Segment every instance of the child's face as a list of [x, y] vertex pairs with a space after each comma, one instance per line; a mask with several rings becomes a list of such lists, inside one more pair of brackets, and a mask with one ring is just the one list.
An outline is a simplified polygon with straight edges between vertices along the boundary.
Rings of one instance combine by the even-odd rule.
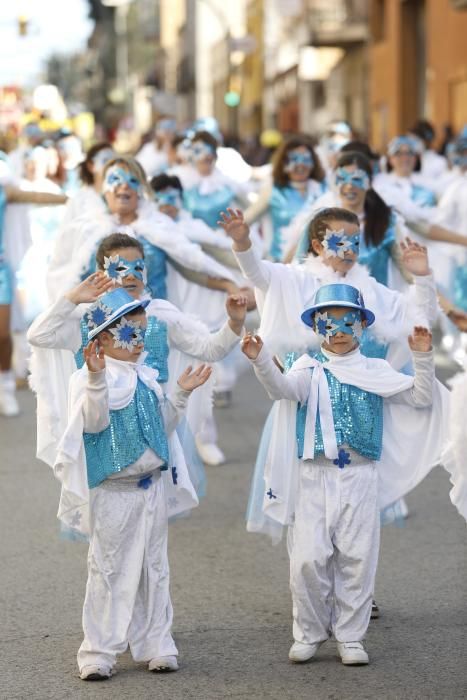
[[[134, 263], [137, 261], [142, 261], [142, 255], [139, 249], [131, 247], [126, 248], [118, 248], [110, 251], [108, 261], [114, 261], [109, 263], [112, 267], [112, 271], [103, 270], [108, 276], [112, 276], [116, 287], [122, 287], [135, 299], [140, 299], [144, 293], [145, 287], [145, 269], [140, 270], [141, 265], [134, 265], [136, 270], [128, 269], [127, 262]], [[117, 256], [118, 260], [114, 260]]]
[[[360, 312], [354, 309], [339, 307], [330, 307], [322, 310], [322, 313], [318, 312], [314, 314], [315, 330], [320, 338], [325, 337], [322, 347], [327, 350], [336, 354], [345, 354], [355, 349], [359, 343], [358, 339], [362, 330], [366, 326], [366, 321], [362, 319]], [[340, 325], [335, 321], [341, 321], [345, 327], [345, 331], [341, 330], [335, 331], [335, 326]], [[327, 328], [331, 330], [324, 337]]]
[[137, 362], [141, 354], [144, 350], [144, 335], [147, 324], [146, 313], [143, 311], [140, 313], [129, 316], [123, 316], [115, 327], [101, 332], [98, 337], [99, 342], [99, 346], [103, 348], [105, 355], [114, 359], [130, 362]]
[[330, 254], [332, 251], [321, 242], [315, 239], [312, 243], [313, 251], [319, 255], [325, 265], [329, 266], [336, 272], [343, 276], [353, 267], [358, 258], [358, 252], [357, 251], [360, 238], [360, 231], [357, 225], [342, 221], [334, 221], [329, 223], [327, 227], [329, 231], [342, 235], [343, 248], [345, 248], [345, 252], [340, 252], [337, 248], [334, 252], [337, 254]]

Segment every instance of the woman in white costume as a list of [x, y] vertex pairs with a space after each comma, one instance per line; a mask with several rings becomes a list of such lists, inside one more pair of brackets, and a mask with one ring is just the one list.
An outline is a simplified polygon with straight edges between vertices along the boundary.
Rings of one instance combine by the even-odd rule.
[[27, 204], [58, 205], [66, 203], [66, 195], [46, 192], [26, 191], [19, 188], [6, 162], [1, 160], [0, 165], [0, 414], [6, 416], [16, 416], [19, 412], [19, 406], [16, 397], [16, 381], [12, 366], [13, 345], [12, 330], [24, 330], [24, 321], [20, 312], [16, 291], [16, 274], [23, 258], [31, 242], [27, 209], [22, 205]]
[[[103, 194], [108, 211], [98, 213], [94, 212], [77, 220], [69, 238], [58, 241], [49, 271], [48, 286], [52, 302], [95, 269], [94, 256], [100, 240], [116, 231], [135, 236], [142, 241], [145, 252], [149, 288], [153, 297], [170, 299], [171, 288], [176, 287], [180, 272], [184, 269], [200, 274], [202, 283], [215, 288], [225, 289], [233, 279], [228, 271], [206, 255], [177, 230], [169, 218], [158, 212], [154, 202], [150, 201], [150, 193], [144, 173], [138, 163], [133, 158], [117, 157], [107, 163], [103, 173]], [[64, 249], [67, 254], [64, 260]]]
[[245, 221], [250, 224], [257, 220], [265, 214], [269, 214], [272, 221], [272, 238], [268, 253], [270, 258], [275, 261], [282, 261], [288, 246], [285, 231], [290, 223], [303, 207], [309, 206], [322, 195], [327, 188], [324, 170], [310, 138], [303, 136], [294, 136], [283, 142], [275, 152], [273, 161], [272, 180], [260, 193], [257, 201], [245, 211]]

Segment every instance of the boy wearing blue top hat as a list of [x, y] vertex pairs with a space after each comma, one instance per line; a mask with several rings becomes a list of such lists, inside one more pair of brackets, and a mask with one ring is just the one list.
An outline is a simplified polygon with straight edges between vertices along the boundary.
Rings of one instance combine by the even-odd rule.
[[82, 519], [89, 518], [90, 547], [88, 557], [88, 578], [83, 613], [84, 640], [78, 653], [79, 676], [84, 680], [104, 680], [112, 675], [117, 655], [124, 652], [129, 644], [134, 660], [149, 662], [149, 671], [177, 670], [177, 650], [171, 635], [172, 611], [169, 590], [169, 573], [167, 555], [167, 513], [169, 501], [174, 500], [180, 513], [194, 507], [198, 501], [181, 454], [172, 436], [191, 391], [205, 383], [211, 374], [210, 368], [204, 365], [193, 371], [189, 366], [179, 378], [177, 387], [172, 396], [165, 397], [157, 381], [157, 371], [144, 363], [145, 308], [150, 301], [136, 300], [121, 288], [102, 295], [87, 311], [89, 345], [84, 349], [85, 365], [71, 377], [68, 426], [59, 447], [55, 472], [63, 483], [59, 517], [67, 511], [72, 527]]
[[[368, 657], [362, 642], [369, 624], [379, 548], [379, 509], [415, 486], [436, 462], [443, 422], [438, 413], [431, 408], [434, 396], [439, 390], [434, 381], [434, 369], [430, 331], [416, 326], [409, 340], [416, 376], [410, 377], [397, 372], [384, 360], [366, 358], [359, 351], [359, 340], [363, 328], [372, 324], [376, 316], [365, 307], [361, 292], [345, 283], [322, 286], [316, 293], [313, 306], [302, 313], [302, 321], [313, 329], [321, 342], [321, 351], [313, 357], [307, 354], [300, 357], [286, 375], [281, 374], [259, 336], [246, 335], [242, 350], [253, 363], [256, 374], [272, 399], [281, 399], [275, 420], [264, 473], [263, 496], [256, 515], [249, 518], [259, 524], [248, 529], [271, 533], [271, 523], [279, 527], [287, 525], [290, 560], [290, 582], [293, 601], [293, 644], [289, 653], [289, 660], [299, 663], [311, 659], [321, 645], [334, 633], [342, 662], [347, 665], [368, 664]], [[431, 443], [426, 448], [413, 443], [416, 429]]]

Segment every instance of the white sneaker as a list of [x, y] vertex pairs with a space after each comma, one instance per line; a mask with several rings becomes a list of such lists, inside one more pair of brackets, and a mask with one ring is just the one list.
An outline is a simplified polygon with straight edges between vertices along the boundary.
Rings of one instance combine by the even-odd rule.
[[87, 681], [101, 681], [109, 679], [113, 674], [112, 668], [107, 666], [94, 665], [90, 665], [82, 668], [80, 672], [80, 679]]
[[18, 415], [20, 411], [18, 403], [15, 396], [16, 382], [14, 375], [12, 371], [0, 371], [0, 415], [8, 417], [13, 417]]
[[361, 642], [347, 642], [341, 643], [337, 642], [337, 648], [343, 664], [346, 665], [365, 665], [369, 663], [369, 658]]
[[225, 463], [226, 459], [224, 453], [220, 449], [215, 443], [203, 443], [196, 438], [196, 446], [200, 456], [203, 462], [208, 465], [213, 466], [217, 466], [221, 464]]
[[288, 656], [289, 660], [295, 663], [303, 663], [307, 661], [313, 657], [323, 642], [321, 642], [310, 644], [295, 641], [291, 647]]
[[173, 672], [178, 670], [179, 668], [176, 656], [162, 656], [154, 658], [150, 661], [148, 666], [148, 670], [152, 672]]

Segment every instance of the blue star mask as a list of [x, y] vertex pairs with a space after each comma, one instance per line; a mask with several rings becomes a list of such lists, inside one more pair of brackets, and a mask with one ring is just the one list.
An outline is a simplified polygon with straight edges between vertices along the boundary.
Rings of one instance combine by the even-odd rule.
[[134, 347], [144, 343], [145, 333], [146, 329], [141, 327], [141, 322], [139, 321], [128, 320], [124, 315], [115, 327], [109, 329], [114, 338], [113, 343], [114, 348], [120, 348], [132, 351]]
[[349, 309], [349, 310], [342, 318], [337, 318], [327, 311], [314, 313], [314, 325], [315, 331], [324, 341], [340, 332], [350, 335], [357, 339], [361, 337], [363, 329], [361, 319], [361, 315], [359, 311]]
[[295, 151], [290, 151], [287, 157], [287, 164], [285, 167], [286, 172], [292, 171], [297, 167], [301, 165], [312, 168], [314, 164], [313, 159], [310, 153], [303, 153]]
[[358, 257], [360, 241], [360, 232], [348, 237], [343, 228], [338, 231], [327, 229], [322, 243], [324, 250], [324, 258], [337, 257], [345, 260], [345, 252], [353, 252]]
[[147, 272], [144, 260], [140, 258], [130, 261], [118, 255], [108, 257], [104, 257], [104, 273], [110, 278], [121, 284], [126, 277], [132, 276], [140, 280], [146, 285], [147, 279]]
[[356, 188], [367, 191], [370, 186], [370, 180], [367, 174], [364, 170], [360, 169], [353, 171], [349, 171], [342, 167], [335, 170], [335, 184], [337, 188], [341, 188], [344, 185], [349, 184]]
[[172, 206], [178, 209], [180, 209], [182, 205], [180, 193], [180, 190], [173, 188], [167, 188], [167, 189], [159, 191], [155, 193], [155, 199], [158, 207], [163, 206]]
[[103, 189], [104, 193], [110, 191], [114, 191], [121, 185], [126, 184], [140, 196], [142, 193], [142, 185], [139, 179], [130, 172], [116, 165], [109, 168], [105, 176], [104, 185]]

